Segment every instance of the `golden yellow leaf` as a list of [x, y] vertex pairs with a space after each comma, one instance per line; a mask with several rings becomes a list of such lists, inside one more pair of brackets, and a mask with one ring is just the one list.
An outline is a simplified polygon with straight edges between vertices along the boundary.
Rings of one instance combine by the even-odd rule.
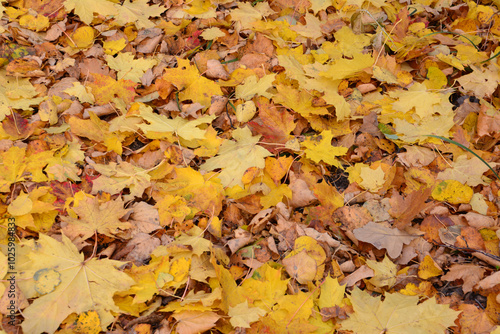
[[342, 306], [344, 298], [345, 291], [346, 285], [340, 285], [337, 278], [332, 278], [331, 276], [327, 276], [324, 282], [321, 286], [320, 295], [318, 302], [318, 306], [321, 308], [338, 306]]
[[336, 147], [332, 146], [331, 142], [333, 135], [330, 130], [326, 130], [322, 132], [318, 136], [313, 138], [309, 138], [301, 144], [305, 148], [304, 152], [308, 158], [317, 163], [322, 161], [332, 166], [341, 167], [340, 163], [336, 157], [341, 156], [347, 153], [348, 149], [344, 147]]
[[342, 328], [356, 333], [375, 334], [385, 333], [389, 334], [402, 333], [426, 333], [441, 334], [449, 327], [454, 325], [454, 322], [460, 312], [452, 310], [446, 305], [437, 304], [434, 297], [418, 305], [419, 299], [417, 296], [407, 296], [397, 293], [386, 293], [384, 301], [381, 301], [380, 297], [371, 297], [369, 293], [361, 291], [356, 287], [351, 293], [349, 298], [355, 311], [349, 319], [341, 322]]
[[117, 71], [117, 76], [119, 79], [128, 80], [138, 83], [140, 82], [141, 78], [148, 69], [150, 69], [158, 63], [156, 59], [148, 57], [149, 58], [143, 58], [135, 59], [134, 55], [130, 52], [120, 52], [117, 56], [113, 57], [109, 55], [105, 56], [106, 61], [109, 67]]
[[115, 319], [110, 312], [120, 312], [119, 308], [115, 304], [112, 298], [115, 292], [126, 290], [134, 282], [131, 278], [116, 269], [124, 263], [107, 259], [98, 259], [94, 258], [84, 261], [84, 257], [66, 236], [62, 234], [62, 243], [41, 233], [38, 241], [31, 240], [20, 244], [27, 254], [24, 259], [19, 261], [19, 286], [26, 296], [30, 298], [36, 296], [35, 285], [41, 278], [40, 273], [50, 271], [52, 276], [59, 274], [60, 282], [53, 290], [36, 299], [30, 306], [23, 310], [25, 317], [22, 327], [26, 333], [54, 332], [65, 318], [72, 313], [80, 313], [95, 309], [101, 320], [102, 330]]
[[374, 270], [375, 275], [368, 281], [377, 287], [382, 287], [386, 286], [390, 288], [395, 285], [396, 281], [397, 271], [397, 267], [386, 255], [381, 263], [373, 260], [367, 260], [366, 262], [367, 266]]
[[219, 168], [223, 169], [218, 176], [224, 186], [229, 187], [236, 185], [243, 185], [241, 179], [248, 168], [252, 167], [265, 168], [265, 162], [264, 158], [271, 155], [271, 153], [257, 144], [260, 136], [252, 136], [249, 127], [239, 128], [233, 131], [233, 137], [237, 141], [225, 140], [221, 145], [217, 156], [209, 159], [199, 167], [203, 170], [210, 171]]
[[454, 180], [445, 180], [436, 185], [432, 193], [433, 198], [439, 201], [445, 201], [454, 204], [469, 203], [472, 198], [473, 194], [473, 190], [468, 186], [463, 184], [458, 181]]
[[231, 317], [230, 322], [234, 327], [250, 328], [250, 323], [257, 321], [260, 317], [265, 315], [267, 312], [261, 308], [253, 307], [248, 307], [248, 301], [239, 304], [234, 307], [230, 307], [228, 314]]
[[119, 233], [132, 227], [129, 222], [119, 220], [129, 211], [124, 208], [124, 202], [121, 200], [113, 200], [102, 203], [99, 202], [98, 198], [86, 196], [83, 200], [79, 201], [77, 206], [73, 206], [71, 209], [78, 218], [70, 217], [72, 216], [61, 217], [62, 221], [68, 224], [67, 230], [71, 231], [71, 235], [79, 235], [85, 240], [97, 233], [103, 234], [112, 237]]
[[430, 255], [425, 255], [424, 260], [420, 263], [418, 271], [418, 276], [423, 279], [427, 279], [433, 277], [439, 276], [443, 273], [442, 269], [436, 264]]

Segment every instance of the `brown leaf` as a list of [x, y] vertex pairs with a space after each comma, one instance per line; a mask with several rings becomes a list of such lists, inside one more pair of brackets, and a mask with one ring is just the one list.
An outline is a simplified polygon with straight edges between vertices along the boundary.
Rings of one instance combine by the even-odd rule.
[[408, 234], [408, 233], [395, 229], [388, 228], [380, 224], [370, 222], [363, 227], [353, 230], [354, 235], [358, 240], [372, 244], [378, 249], [386, 248], [389, 256], [394, 259], [400, 255], [404, 244], [408, 244], [418, 236]]
[[390, 200], [391, 208], [389, 212], [396, 220], [396, 227], [400, 229], [405, 229], [403, 228], [412, 223], [410, 222], [421, 212], [426, 210], [434, 204], [426, 202], [432, 192], [432, 188], [424, 188], [424, 189], [412, 192], [404, 198], [396, 192], [393, 192], [393, 195]]
[[471, 227], [463, 227], [461, 230], [460, 237], [457, 238], [455, 245], [456, 247], [467, 248], [478, 250], [485, 250], [485, 245], [481, 235], [475, 228]]
[[490, 333], [496, 325], [488, 316], [486, 312], [480, 309], [473, 305], [469, 304], [463, 304], [458, 308], [462, 312], [459, 317], [459, 323], [461, 327], [461, 333], [466, 333], [485, 334]]
[[366, 278], [371, 277], [375, 275], [374, 271], [372, 269], [365, 265], [363, 265], [355, 271], [340, 281], [340, 285], [345, 285], [349, 287], [354, 285], [359, 281]]
[[173, 314], [172, 317], [176, 319], [177, 323], [176, 331], [180, 334], [196, 334], [204, 332], [214, 327], [216, 322], [222, 317], [217, 314], [213, 312], [193, 311], [184, 310]]
[[485, 269], [473, 264], [456, 264], [451, 267], [448, 273], [447, 273], [440, 278], [447, 281], [463, 280], [462, 289], [464, 293], [470, 292], [473, 288], [482, 278], [485, 272]]

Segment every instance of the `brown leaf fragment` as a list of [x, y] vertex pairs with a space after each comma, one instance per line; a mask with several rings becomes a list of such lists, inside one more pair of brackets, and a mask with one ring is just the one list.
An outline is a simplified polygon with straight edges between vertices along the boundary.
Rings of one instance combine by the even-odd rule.
[[353, 230], [354, 235], [358, 240], [369, 243], [379, 249], [385, 248], [389, 256], [394, 259], [400, 255], [404, 244], [409, 244], [414, 239], [418, 237], [414, 235], [411, 235], [406, 232], [401, 231], [397, 229], [392, 229], [373, 222], [370, 222], [363, 227]]
[[45, 76], [45, 72], [41, 71], [40, 65], [38, 61], [34, 59], [30, 59], [20, 58], [21, 59], [16, 59], [12, 61], [8, 64], [6, 68], [7, 72], [7, 75], [11, 76], [20, 77], [38, 77]]
[[210, 58], [207, 62], [207, 69], [205, 73], [208, 78], [215, 79], [227, 80], [231, 77], [230, 76], [223, 66], [219, 60], [211, 59]]
[[475, 228], [468, 226], [461, 229], [460, 237], [458, 237], [455, 246], [462, 248], [468, 248], [476, 250], [485, 250], [485, 245], [481, 235]]
[[442, 243], [439, 232], [441, 228], [445, 228], [449, 226], [454, 226], [453, 222], [447, 217], [440, 216], [436, 215], [430, 215], [425, 218], [420, 225], [420, 230], [425, 233], [423, 237], [429, 242], [434, 242], [440, 244]]
[[461, 327], [460, 333], [466, 333], [483, 334], [491, 333], [496, 324], [489, 317], [487, 313], [483, 310], [478, 308], [474, 305], [468, 304], [463, 304], [459, 306], [459, 310], [463, 312], [459, 315], [459, 323]]
[[204, 332], [215, 326], [215, 322], [222, 317], [213, 312], [192, 311], [184, 310], [176, 313], [172, 316], [177, 320], [177, 324], [176, 331], [180, 334], [195, 334]]
[[318, 269], [316, 262], [312, 257], [308, 255], [306, 250], [302, 250], [302, 251], [294, 255], [284, 259], [282, 261], [289, 275], [297, 280], [300, 284], [305, 284], [312, 281], [315, 277]]
[[477, 121], [477, 131], [479, 136], [485, 136], [494, 133], [500, 133], [500, 114], [495, 114], [494, 116], [490, 116], [487, 112], [488, 112], [486, 105], [482, 105], [479, 114]]
[[338, 209], [333, 213], [333, 220], [342, 224], [342, 229], [351, 231], [364, 226], [369, 222], [373, 220], [371, 215], [367, 208], [355, 205], [353, 206], [345, 206]]
[[354, 285], [359, 281], [365, 278], [372, 277], [376, 274], [374, 272], [372, 269], [365, 265], [363, 265], [355, 271], [340, 281], [340, 285], [345, 285], [349, 287]]
[[473, 227], [477, 229], [488, 228], [494, 227], [496, 225], [496, 221], [493, 217], [489, 217], [484, 215], [473, 212], [468, 212], [468, 213], [464, 215], [459, 215], [462, 217], [466, 219], [469, 226]]
[[11, 140], [23, 139], [27, 138], [32, 135], [34, 131], [40, 122], [29, 124], [28, 120], [24, 119], [17, 113], [14, 112], [6, 117], [2, 124], [3, 129], [5, 133], [9, 135]]
[[402, 229], [406, 226], [410, 224], [413, 219], [421, 212], [426, 210], [434, 204], [430, 203], [426, 203], [432, 191], [432, 188], [424, 188], [424, 189], [412, 192], [404, 198], [395, 191], [393, 195], [390, 200], [391, 208], [389, 212], [396, 220], [396, 228]]
[[292, 198], [290, 203], [290, 206], [295, 208], [299, 207], [303, 207], [308, 205], [317, 200], [312, 190], [310, 190], [306, 182], [301, 178], [297, 177], [295, 173], [290, 172], [290, 184], [289, 188], [291, 189], [292, 193]]
[[464, 293], [470, 292], [473, 288], [482, 278], [485, 272], [485, 269], [473, 264], [456, 264], [458, 265], [453, 265], [447, 273], [440, 278], [447, 281], [463, 280], [462, 289]]
[[325, 322], [331, 319], [337, 318], [341, 320], [344, 320], [348, 318], [347, 313], [345, 307], [341, 307], [337, 305], [333, 306], [335, 307], [326, 307], [321, 309], [321, 313], [322, 319]]
[[476, 289], [480, 289], [485, 290], [495, 287], [496, 285], [500, 284], [500, 271], [498, 271], [488, 276], [480, 281], [475, 287]]

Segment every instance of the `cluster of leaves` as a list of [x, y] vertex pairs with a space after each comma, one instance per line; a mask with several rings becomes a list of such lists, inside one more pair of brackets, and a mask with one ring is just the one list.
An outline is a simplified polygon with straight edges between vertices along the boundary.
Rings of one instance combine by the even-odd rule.
[[[101, 331], [155, 333], [243, 332], [252, 333], [331, 333], [338, 330], [360, 333], [442, 333], [451, 327], [454, 332], [500, 332], [500, 264], [498, 212], [500, 183], [481, 159], [494, 169], [499, 158], [500, 108], [498, 55], [500, 36], [498, 3], [431, 0], [419, 0], [409, 6], [405, 1], [351, 0], [281, 0], [252, 2], [196, 0], [50, 0], [0, 1], [0, 250], [0, 314], [3, 333], [97, 333]], [[15, 299], [7, 287], [7, 224], [14, 219], [17, 228]], [[18, 309], [15, 326], [10, 322], [8, 306], [13, 299]], [[438, 138], [453, 139], [460, 147]]]

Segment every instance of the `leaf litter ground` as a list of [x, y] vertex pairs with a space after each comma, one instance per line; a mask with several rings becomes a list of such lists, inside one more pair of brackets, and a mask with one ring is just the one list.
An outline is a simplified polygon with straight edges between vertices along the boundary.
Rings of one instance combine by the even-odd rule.
[[198, 333], [207, 331], [221, 333], [500, 333], [499, 180], [495, 178], [499, 158], [500, 108], [498, 63], [500, 28], [497, 2], [427, 1], [362, 1], [286, 0], [246, 2], [198, 0], [194, 1], [27, 0], [0, 2], [0, 217], [1, 333], [100, 333]]

